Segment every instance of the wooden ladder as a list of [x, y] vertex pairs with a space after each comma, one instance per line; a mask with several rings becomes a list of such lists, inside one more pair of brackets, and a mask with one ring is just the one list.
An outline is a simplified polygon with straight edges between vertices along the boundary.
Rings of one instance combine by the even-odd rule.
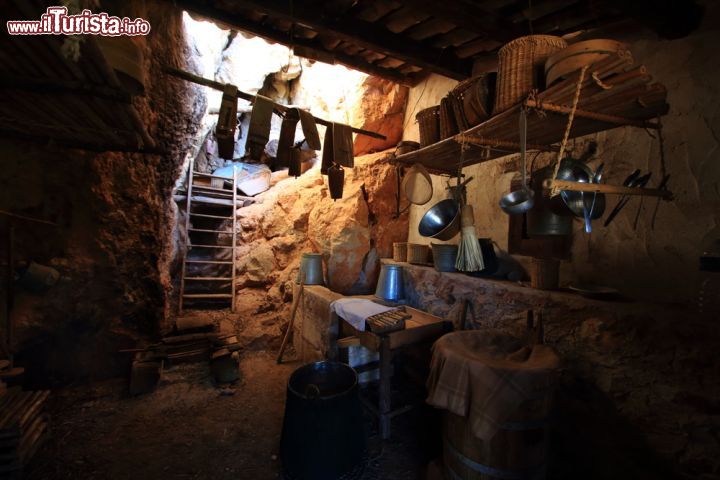
[[[180, 315], [188, 300], [214, 300], [227, 299], [230, 303], [232, 312], [236, 311], [235, 306], [236, 246], [236, 210], [238, 197], [237, 192], [237, 172], [234, 168], [232, 179], [194, 171], [194, 161], [191, 160], [186, 181], [186, 212], [185, 227], [189, 243], [183, 257], [181, 272], [180, 295], [178, 306]], [[201, 244], [192, 241], [192, 233], [228, 233], [223, 230], [203, 229], [190, 227], [190, 217], [215, 219], [220, 220], [232, 219], [232, 242], [230, 246]], [[230, 276], [205, 277], [201, 276], [187, 276], [187, 267], [194, 264], [229, 265], [231, 269]], [[232, 261], [193, 259], [188, 259], [188, 251], [195, 248], [204, 250], [209, 249], [231, 249]], [[186, 292], [187, 282], [206, 283], [227, 281], [231, 281], [230, 292], [198, 293], [190, 293]], [[194, 212], [192, 207], [198, 204], [230, 208], [230, 216], [216, 215]], [[211, 182], [210, 186], [195, 183], [195, 177], [209, 178]], [[222, 188], [225, 182], [232, 180], [232, 191]], [[221, 187], [212, 186], [213, 179], [222, 181]]]

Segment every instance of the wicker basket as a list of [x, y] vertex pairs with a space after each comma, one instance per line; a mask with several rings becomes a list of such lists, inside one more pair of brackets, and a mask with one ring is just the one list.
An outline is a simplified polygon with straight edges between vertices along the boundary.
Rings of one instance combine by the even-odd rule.
[[543, 89], [544, 69], [544, 64], [551, 55], [567, 47], [567, 42], [559, 37], [544, 35], [530, 35], [513, 40], [499, 50], [499, 68], [497, 82], [497, 92], [493, 114], [497, 114], [508, 109], [521, 101], [535, 88]]
[[455, 113], [453, 107], [453, 103], [450, 97], [446, 96], [441, 100], [440, 107], [440, 139], [446, 139], [460, 132], [455, 117]]
[[440, 140], [439, 119], [439, 104], [422, 110], [416, 115], [416, 119], [419, 125], [420, 143], [421, 148], [436, 143]]
[[403, 262], [407, 261], [408, 242], [393, 242], [393, 260], [399, 262]]
[[413, 264], [427, 264], [428, 260], [429, 248], [427, 245], [420, 244], [408, 243], [407, 246], [407, 262]]
[[463, 131], [480, 123], [488, 119], [492, 110], [494, 100], [496, 73], [489, 73], [470, 78], [459, 83], [453, 90], [451, 94], [456, 121], [459, 129]]

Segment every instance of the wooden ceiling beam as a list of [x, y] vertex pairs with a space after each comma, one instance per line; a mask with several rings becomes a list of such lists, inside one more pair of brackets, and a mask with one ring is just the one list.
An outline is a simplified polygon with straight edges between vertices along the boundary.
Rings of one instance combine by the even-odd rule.
[[[383, 78], [405, 85], [412, 86], [418, 83], [416, 79], [407, 75], [403, 75], [395, 70], [380, 67], [366, 61], [361, 57], [353, 57], [342, 52], [325, 49], [318, 40], [294, 37], [291, 44], [301, 49], [305, 56], [328, 63], [340, 64], [352, 69]], [[289, 35], [251, 21], [241, 15], [233, 14], [205, 4], [189, 0], [174, 0], [174, 4], [187, 11], [216, 21], [230, 28], [241, 30], [273, 42], [289, 46], [291, 43]]]
[[436, 17], [447, 21], [457, 26], [488, 38], [502, 42], [508, 41], [528, 33], [524, 26], [510, 22], [506, 18], [485, 9], [476, 2], [471, 0], [446, 0], [442, 1], [432, 0], [401, 0], [405, 6], [415, 8]]
[[414, 41], [403, 35], [394, 33], [380, 25], [354, 18], [330, 18], [317, 11], [317, 7], [305, 0], [293, 0], [291, 10], [289, 2], [282, 0], [235, 0], [235, 3], [246, 8], [265, 13], [270, 16], [290, 20], [315, 30], [319, 33], [338, 38], [349, 43], [353, 43], [366, 49], [376, 51], [448, 77], [460, 80], [467, 78], [471, 71], [471, 63], [456, 57], [451, 51], [432, 48]]

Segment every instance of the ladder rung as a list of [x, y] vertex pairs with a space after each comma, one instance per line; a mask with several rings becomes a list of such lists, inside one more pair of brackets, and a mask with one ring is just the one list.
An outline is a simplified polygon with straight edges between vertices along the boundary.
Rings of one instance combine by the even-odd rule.
[[193, 299], [194, 298], [232, 298], [233, 294], [183, 294], [183, 298]]
[[185, 277], [185, 280], [202, 281], [221, 281], [232, 280], [232, 277]]
[[215, 233], [223, 233], [232, 234], [232, 232], [229, 232], [225, 230], [219, 230], [205, 229], [189, 228], [188, 231], [194, 232]]
[[217, 188], [200, 185], [197, 185], [193, 184], [193, 190], [202, 190], [210, 192], [215, 192], [223, 194], [228, 194], [232, 196], [233, 192], [232, 190], [224, 189]]
[[190, 212], [190, 216], [194, 216], [206, 218], [221, 219], [231, 219], [234, 217], [230, 216], [222, 216], [206, 214], [202, 214], [198, 213]]
[[231, 265], [234, 263], [231, 261], [223, 261], [203, 260], [186, 260], [186, 263], [201, 264], [218, 264]]
[[193, 176], [204, 176], [202, 177], [221, 179], [228, 181], [232, 181], [232, 178], [223, 177], [201, 172], [192, 172]]
[[208, 248], [230, 249], [231, 249], [235, 248], [232, 246], [226, 246], [210, 245], [192, 244], [188, 245], [191, 247]]

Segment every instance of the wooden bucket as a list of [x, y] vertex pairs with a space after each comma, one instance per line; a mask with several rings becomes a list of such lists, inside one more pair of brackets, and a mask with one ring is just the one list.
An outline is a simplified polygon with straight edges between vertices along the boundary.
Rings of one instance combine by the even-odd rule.
[[554, 259], [533, 258], [530, 275], [532, 288], [543, 290], [555, 290], [559, 288], [559, 272], [560, 260]]
[[504, 111], [520, 102], [534, 89], [543, 89], [544, 74], [542, 70], [547, 59], [555, 53], [567, 47], [567, 42], [559, 37], [547, 35], [530, 35], [513, 40], [499, 50], [499, 68], [497, 80], [497, 92], [495, 100], [494, 115]]
[[393, 242], [393, 260], [399, 262], [406, 262], [407, 260], [408, 242]]
[[624, 44], [615, 40], [605, 39], [596, 39], [576, 43], [554, 54], [547, 59], [545, 66], [546, 85], [548, 86], [558, 79], [564, 78], [586, 65], [590, 65], [606, 58], [612, 54], [616, 53], [622, 50], [627, 50], [627, 46]]
[[443, 455], [446, 472], [449, 479], [472, 480], [523, 479], [541, 480], [545, 478], [546, 462], [549, 432], [548, 427], [553, 398], [552, 389], [547, 391], [533, 399], [526, 401], [518, 407], [509, 420], [504, 423], [490, 441], [484, 442], [475, 436], [467, 419], [447, 411], [443, 411]]
[[439, 119], [439, 104], [422, 110], [416, 115], [416, 119], [419, 125], [420, 143], [421, 148], [436, 143], [440, 140]]
[[407, 263], [416, 264], [427, 264], [430, 248], [426, 245], [421, 244], [407, 243]]

